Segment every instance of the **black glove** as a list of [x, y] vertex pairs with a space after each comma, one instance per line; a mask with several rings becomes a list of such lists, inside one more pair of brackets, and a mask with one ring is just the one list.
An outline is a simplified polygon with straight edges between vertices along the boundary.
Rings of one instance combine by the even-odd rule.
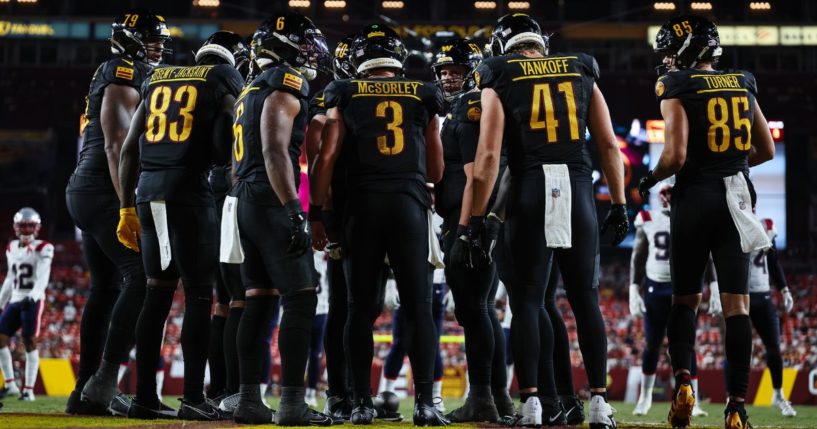
[[287, 253], [296, 256], [302, 256], [312, 245], [312, 239], [309, 224], [306, 213], [303, 210], [300, 200], [297, 198], [286, 203], [285, 207], [289, 213], [291, 238]]
[[648, 197], [650, 189], [657, 184], [658, 181], [653, 174], [651, 169], [645, 176], [641, 178], [638, 185], [639, 193], [644, 200], [646, 201]]
[[486, 233], [486, 237], [488, 241], [488, 245], [490, 260], [492, 260], [492, 252], [496, 245], [498, 240], [498, 236], [502, 227], [503, 222], [495, 213], [490, 213], [486, 218], [485, 225]]
[[448, 259], [451, 267], [466, 267], [470, 264], [469, 249], [469, 245], [467, 233], [467, 227], [463, 225], [458, 225], [453, 242], [448, 251]]
[[489, 265], [491, 261], [490, 250], [490, 243], [488, 239], [485, 223], [485, 216], [471, 216], [468, 227], [467, 234], [467, 238], [469, 245], [469, 251], [470, 261], [469, 268], [480, 268]]
[[617, 245], [623, 241], [627, 234], [629, 229], [629, 222], [626, 210], [626, 206], [623, 204], [612, 204], [610, 209], [602, 224], [601, 234], [605, 234], [609, 226], [614, 228], [614, 236], [612, 244], [613, 246]]

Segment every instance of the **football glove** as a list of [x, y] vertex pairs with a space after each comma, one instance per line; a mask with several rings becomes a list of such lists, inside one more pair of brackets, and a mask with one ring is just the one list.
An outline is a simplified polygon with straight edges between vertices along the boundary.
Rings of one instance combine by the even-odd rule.
[[467, 232], [467, 227], [463, 225], [458, 225], [453, 243], [448, 250], [449, 255], [448, 260], [452, 268], [453, 267], [465, 267], [470, 264], [469, 251], [469, 244]]
[[118, 240], [124, 246], [136, 252], [140, 251], [138, 240], [141, 233], [141, 224], [136, 212], [135, 207], [128, 207], [126, 208], [120, 208], [120, 217], [116, 232]]
[[288, 254], [294, 256], [302, 256], [312, 245], [312, 239], [309, 224], [306, 213], [303, 210], [300, 200], [297, 198], [286, 203], [284, 207], [288, 210], [290, 222], [290, 244], [287, 250]]
[[649, 191], [652, 187], [656, 185], [658, 181], [653, 174], [651, 169], [647, 174], [640, 179], [638, 186], [639, 193], [643, 200], [648, 200]]
[[489, 255], [492, 261], [492, 252], [496, 246], [498, 241], [498, 237], [502, 227], [503, 221], [496, 214], [492, 212], [486, 218], [485, 225], [486, 235], [489, 245]]
[[626, 236], [629, 230], [629, 220], [627, 214], [625, 204], [612, 204], [610, 209], [602, 224], [601, 234], [605, 234], [609, 227], [614, 227], [614, 236], [612, 245], [615, 246], [621, 243]]
[[467, 231], [467, 235], [469, 259], [469, 268], [479, 268], [489, 265], [491, 261], [490, 248], [490, 243], [487, 234], [485, 222], [485, 216], [471, 216]]
[[710, 292], [710, 296], [708, 314], [713, 316], [718, 315], [722, 313], [722, 306], [718, 286], [718, 282], [711, 282], [709, 285]]
[[642, 317], [646, 311], [646, 309], [644, 301], [640, 294], [639, 285], [634, 283], [630, 285], [629, 292], [629, 308], [630, 312], [633, 317]]
[[794, 304], [794, 300], [789, 288], [785, 287], [781, 292], [783, 300], [783, 304], [784, 310], [788, 314], [793, 308]]

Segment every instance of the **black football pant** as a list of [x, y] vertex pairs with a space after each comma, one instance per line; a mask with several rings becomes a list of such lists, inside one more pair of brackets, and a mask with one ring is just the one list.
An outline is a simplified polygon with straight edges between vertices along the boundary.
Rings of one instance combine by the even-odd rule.
[[[383, 374], [385, 378], [393, 380], [397, 379], [402, 369], [404, 360], [407, 353], [406, 345], [405, 332], [406, 321], [399, 306], [392, 311], [392, 334], [393, 340], [389, 352], [384, 361], [383, 368]], [[433, 284], [432, 307], [432, 311], [438, 340], [442, 333], [445, 311], [444, 299], [446, 294], [446, 289], [444, 284]], [[443, 365], [442, 358], [439, 347], [435, 351], [434, 380], [437, 381], [441, 380], [443, 375]], [[383, 277], [384, 285], [387, 280], [388, 268], [385, 268]], [[430, 265], [430, 273], [433, 279], [433, 269]]]
[[[477, 386], [490, 386], [491, 382], [493, 355], [495, 348], [494, 326], [491, 314], [496, 318], [495, 307], [488, 307], [495, 297], [495, 286], [498, 282], [495, 262], [487, 266], [475, 269], [448, 264], [445, 269], [446, 281], [452, 293], [455, 305], [455, 315], [464, 332], [468, 374], [470, 384]], [[455, 231], [458, 220], [452, 217], [446, 220], [447, 232], [444, 236], [443, 250], [448, 253], [457, 238]], [[490, 296], [493, 288], [494, 296]], [[496, 323], [500, 324], [497, 318]]]
[[[75, 224], [82, 232], [82, 248], [90, 273], [90, 293], [82, 315], [80, 329], [80, 362], [76, 390], [81, 391], [87, 381], [99, 367], [104, 348], [105, 362], [116, 363], [126, 359], [134, 341], [136, 323], [145, 295], [146, 278], [144, 268], [139, 254], [128, 249], [119, 242], [116, 236], [116, 230], [119, 220], [119, 200], [115, 193], [108, 194], [67, 192], [66, 197], [67, 208]], [[82, 186], [82, 181], [102, 179], [73, 175], [69, 186]]]
[[770, 292], [763, 292], [759, 293], [750, 293], [750, 318], [753, 326], [763, 342], [766, 352], [766, 360], [771, 376], [773, 388], [777, 389], [782, 387], [782, 382], [783, 364], [780, 347], [780, 320], [776, 309], [772, 300]]
[[218, 223], [214, 206], [196, 206], [167, 202], [165, 206], [171, 258], [168, 268], [162, 269], [157, 226], [149, 203], [139, 203], [137, 209], [142, 227], [141, 246], [143, 260], [148, 278], [148, 290], [137, 325], [137, 402], [150, 406], [157, 403], [155, 379], [152, 372], [158, 365], [165, 324], [179, 279], [182, 281], [185, 297], [185, 308], [181, 336], [181, 344], [184, 357], [184, 398], [193, 403], [203, 402], [203, 385], [208, 352], [212, 293], [218, 268]]
[[370, 381], [373, 350], [372, 327], [381, 310], [380, 299], [383, 287], [381, 281], [383, 261], [387, 254], [396, 280], [401, 306], [407, 322], [407, 347], [413, 373], [417, 398], [430, 405], [433, 382], [434, 354], [430, 352], [437, 347], [436, 331], [432, 313], [432, 284], [429, 274], [428, 256], [429, 250], [427, 208], [411, 196], [400, 193], [359, 192], [347, 205], [344, 238], [344, 251], [348, 251], [345, 267], [348, 275], [349, 311], [345, 334], [345, 347], [352, 370], [355, 400], [370, 401]]
[[[555, 383], [557, 391], [560, 396], [566, 396], [573, 395], [574, 391], [572, 375], [572, 367], [570, 355], [570, 342], [565, 324], [560, 311], [556, 303], [556, 293], [560, 276], [560, 272], [558, 264], [554, 263], [551, 268], [550, 276], [545, 296], [545, 307], [553, 328], [554, 338], [553, 364]], [[540, 381], [540, 384], [547, 385], [547, 381]], [[540, 374], [540, 378], [547, 375], [548, 374]]]
[[[670, 258], [673, 283], [673, 294], [679, 296], [699, 294], [702, 290], [703, 275], [710, 253], [718, 276], [720, 293], [748, 294], [749, 254], [742, 252], [739, 235], [726, 203], [726, 193], [722, 178], [707, 181], [687, 184], [677, 184], [673, 191], [673, 201], [671, 209], [671, 237]], [[726, 318], [725, 342], [727, 391], [730, 396], [744, 397], [747, 389], [751, 351], [751, 323], [747, 315], [737, 315]], [[690, 369], [695, 345], [695, 312], [689, 307], [675, 303], [670, 313], [667, 331], [670, 355], [674, 372]]]

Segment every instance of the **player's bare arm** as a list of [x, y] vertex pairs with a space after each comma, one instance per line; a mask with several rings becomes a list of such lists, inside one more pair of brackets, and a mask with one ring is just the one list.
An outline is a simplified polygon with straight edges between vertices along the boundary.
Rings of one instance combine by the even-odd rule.
[[426, 152], [427, 181], [431, 183], [436, 183], [440, 181], [442, 177], [444, 168], [443, 154], [443, 150], [439, 132], [439, 119], [434, 115], [431, 119], [425, 130]]
[[775, 153], [775, 148], [772, 136], [766, 119], [756, 99], [755, 101], [754, 112], [754, 120], [751, 132], [752, 140], [752, 144], [749, 155], [748, 160], [750, 167], [756, 166], [772, 159]]
[[291, 138], [294, 120], [300, 110], [300, 104], [294, 95], [281, 91], [275, 91], [265, 100], [261, 120], [261, 135], [262, 151], [265, 162], [266, 171], [272, 187], [282, 204], [298, 198], [297, 190], [294, 181], [294, 174], [288, 153], [288, 148]]
[[665, 145], [657, 165], [653, 171], [654, 178], [658, 181], [666, 179], [679, 171], [686, 161], [689, 127], [687, 115], [680, 100], [676, 99], [661, 100], [661, 112], [665, 122]]
[[614, 133], [608, 106], [598, 85], [594, 84], [588, 118], [588, 127], [598, 150], [602, 170], [607, 181], [611, 199], [614, 204], [625, 204], [624, 179], [624, 168], [619, 145]]
[[497, 180], [502, 142], [502, 135], [505, 124], [505, 117], [501, 101], [496, 91], [490, 88], [486, 88], [481, 91], [481, 98], [482, 114], [480, 120], [480, 136], [473, 169], [473, 203], [471, 214], [475, 216], [484, 216], [494, 184]]
[[215, 118], [213, 126], [213, 159], [220, 165], [225, 165], [229, 163], [231, 158], [231, 146], [233, 138], [233, 134], [232, 127], [234, 119], [234, 109], [235, 97], [230, 94], [226, 94], [222, 99], [220, 105], [219, 110]]
[[119, 184], [119, 166], [121, 146], [128, 133], [128, 129], [135, 111], [140, 101], [139, 93], [135, 88], [123, 85], [111, 84], [106, 87], [102, 102], [100, 117], [101, 127], [105, 138], [104, 148], [107, 158], [110, 175], [117, 194], [121, 195]]
[[145, 129], [145, 102], [139, 104], [130, 126], [130, 130], [121, 147], [118, 171], [119, 176], [117, 182], [121, 208], [133, 207], [135, 204], [135, 191], [137, 184], [140, 160], [139, 159], [139, 139]]

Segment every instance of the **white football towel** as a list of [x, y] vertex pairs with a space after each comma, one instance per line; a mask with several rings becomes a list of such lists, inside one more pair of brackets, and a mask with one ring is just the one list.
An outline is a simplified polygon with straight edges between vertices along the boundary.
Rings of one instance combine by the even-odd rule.
[[748, 184], [743, 173], [738, 173], [732, 176], [728, 176], [723, 178], [726, 190], [726, 201], [731, 215], [740, 236], [742, 251], [745, 253], [769, 248], [771, 243], [763, 227], [757, 217], [753, 214], [751, 197]]
[[151, 212], [156, 230], [160, 253], [160, 259], [161, 267], [163, 271], [169, 267], [172, 257], [167, 218], [167, 209], [165, 201], [151, 201], [150, 204]]
[[542, 166], [545, 178], [545, 187], [547, 191], [545, 202], [545, 236], [548, 248], [571, 248], [572, 244], [571, 216], [572, 204], [572, 194], [568, 167], [564, 164], [546, 164]]
[[240, 240], [239, 230], [237, 222], [237, 210], [238, 198], [231, 196], [226, 196], [222, 211], [222, 217], [220, 233], [220, 248], [219, 261], [223, 263], [228, 263], [239, 264], [244, 262], [244, 255]]
[[443, 262], [443, 257], [438, 238], [434, 230], [433, 217], [433, 212], [429, 209], [427, 210], [428, 232], [428, 241], [429, 245], [428, 262], [436, 268], [441, 269], [445, 268], [445, 264]]

